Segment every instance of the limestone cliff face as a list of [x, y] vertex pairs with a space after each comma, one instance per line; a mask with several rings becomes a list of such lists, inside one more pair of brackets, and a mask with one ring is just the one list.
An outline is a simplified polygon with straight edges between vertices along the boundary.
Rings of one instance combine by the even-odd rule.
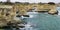
[[3, 26], [1, 27], [6, 26], [9, 21], [14, 22], [16, 23], [17, 21], [13, 18], [16, 17], [16, 8], [14, 6], [8, 5], [0, 5], [0, 27]]
[[19, 9], [30, 10], [28, 9], [33, 9], [35, 7], [38, 9], [36, 10], [41, 10], [42, 11], [47, 10], [48, 11], [50, 9], [55, 9], [56, 11], [56, 5], [52, 5], [46, 4], [34, 4], [22, 5], [22, 3], [19, 7]]
[[14, 5], [17, 7], [15, 7], [17, 11], [18, 10], [20, 15], [24, 15], [28, 12], [26, 11], [31, 11], [33, 9], [37, 9], [34, 11], [48, 11], [48, 13], [56, 13], [57, 12], [56, 8], [57, 6], [55, 4], [53, 5], [45, 3], [47, 4], [32, 4], [34, 3], [26, 5], [24, 4], [18, 4]]

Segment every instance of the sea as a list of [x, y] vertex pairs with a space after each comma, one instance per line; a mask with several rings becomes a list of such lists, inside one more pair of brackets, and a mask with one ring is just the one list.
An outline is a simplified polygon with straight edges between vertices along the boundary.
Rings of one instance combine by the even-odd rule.
[[34, 13], [36, 12], [32, 13], [31, 12], [27, 13], [32, 16], [29, 18], [24, 19], [25, 21], [31, 24], [32, 24], [32, 28], [27, 30], [60, 30], [60, 7], [57, 7], [56, 10], [58, 10], [58, 15], [51, 15], [47, 13]]

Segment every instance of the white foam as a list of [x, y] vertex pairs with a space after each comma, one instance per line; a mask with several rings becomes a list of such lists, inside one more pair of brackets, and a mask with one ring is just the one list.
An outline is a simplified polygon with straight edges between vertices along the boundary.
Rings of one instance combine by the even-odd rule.
[[33, 18], [33, 15], [29, 15], [29, 17], [27, 17], [21, 16], [21, 19], [28, 18]]
[[25, 29], [28, 30], [32, 30], [33, 27], [31, 27], [31, 23], [29, 22], [25, 25]]
[[30, 17], [28, 18], [33, 18], [33, 15], [29, 15]]
[[37, 14], [39, 12], [29, 12], [26, 14]]
[[60, 11], [58, 11], [58, 15], [60, 15]]
[[31, 27], [31, 23], [28, 22], [28, 23], [24, 25], [26, 27], [22, 28], [18, 28], [21, 30], [32, 30], [33, 27]]
[[60, 7], [57, 7], [58, 13], [59, 16], [60, 14]]

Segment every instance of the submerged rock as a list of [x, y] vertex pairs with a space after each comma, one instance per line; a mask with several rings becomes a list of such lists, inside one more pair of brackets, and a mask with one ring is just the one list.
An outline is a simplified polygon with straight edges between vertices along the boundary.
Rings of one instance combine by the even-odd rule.
[[29, 17], [29, 15], [22, 15], [25, 17]]

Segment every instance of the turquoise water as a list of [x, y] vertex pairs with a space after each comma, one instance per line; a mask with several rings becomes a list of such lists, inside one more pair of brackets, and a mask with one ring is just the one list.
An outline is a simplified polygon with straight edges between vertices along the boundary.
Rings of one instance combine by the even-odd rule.
[[[36, 14], [31, 13], [29, 14], [34, 16], [31, 18], [23, 19], [28, 22], [29, 22], [34, 25], [32, 29], [33, 30], [60, 30], [60, 15], [52, 15], [45, 13], [37, 13], [39, 14], [35, 13]], [[56, 9], [59, 10], [59, 9], [60, 8]]]

